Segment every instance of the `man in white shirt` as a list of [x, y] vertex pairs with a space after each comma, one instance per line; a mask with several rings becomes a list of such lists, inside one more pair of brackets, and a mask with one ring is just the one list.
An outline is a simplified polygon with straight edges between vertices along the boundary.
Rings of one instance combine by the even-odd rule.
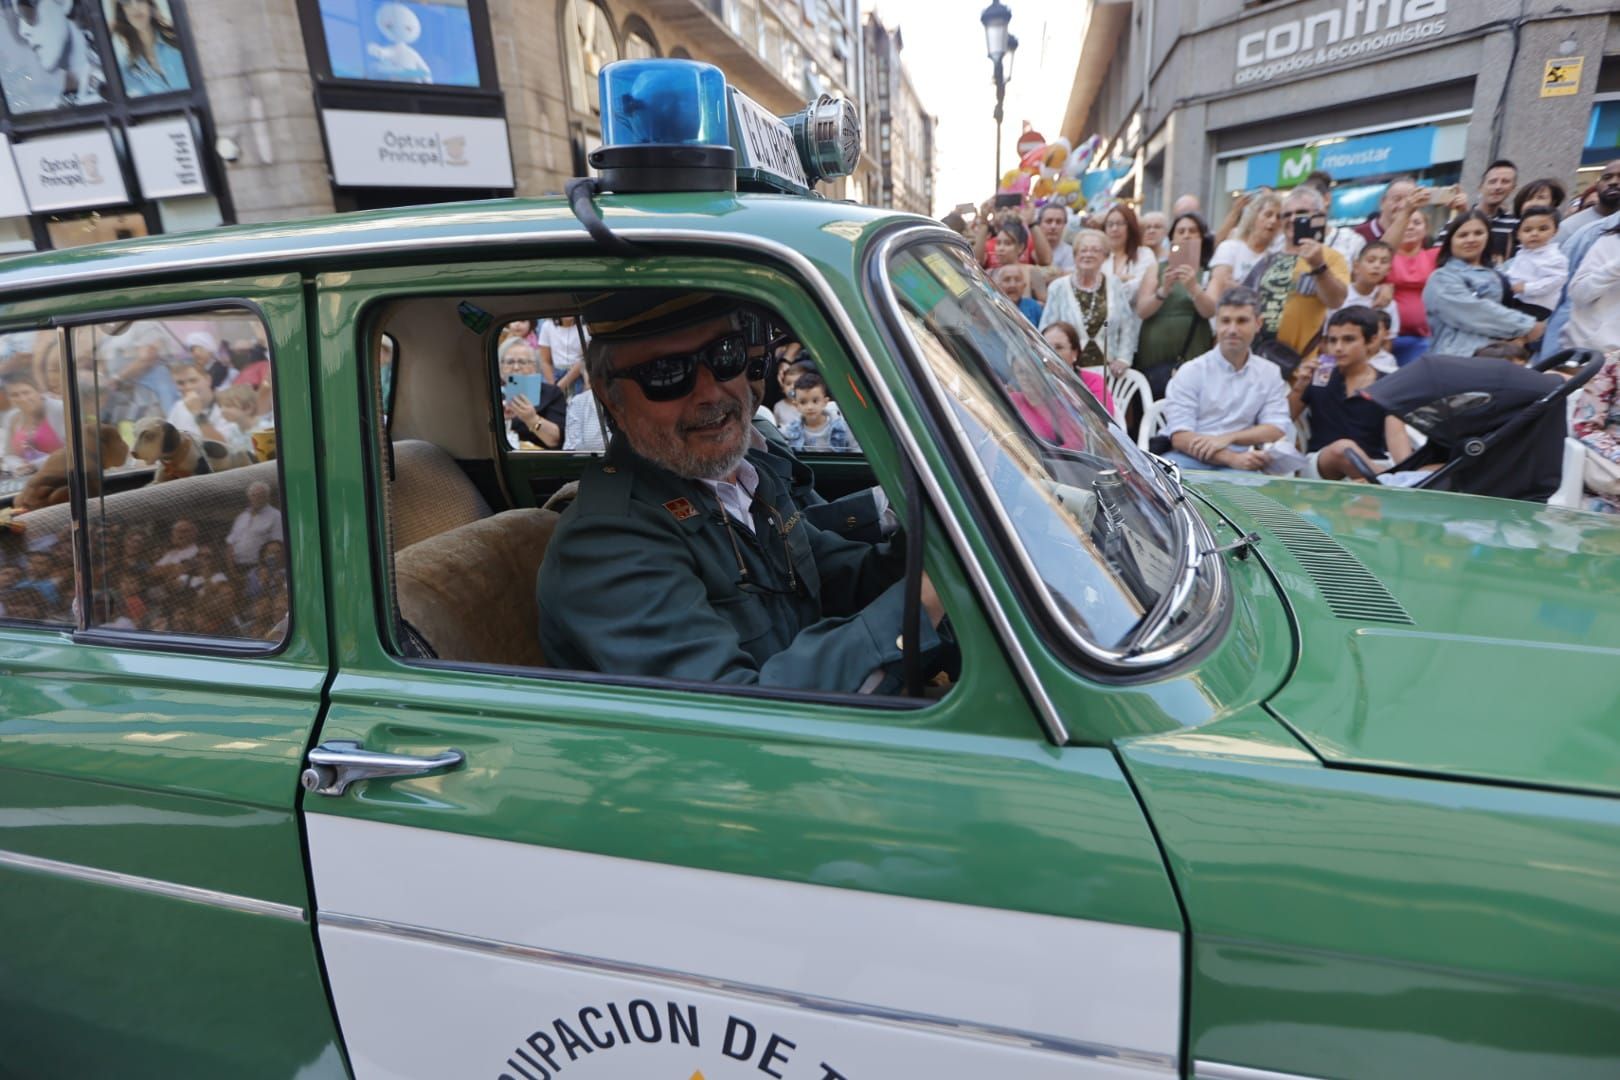
[[1165, 456], [1188, 468], [1262, 471], [1272, 459], [1263, 446], [1288, 439], [1292, 433], [1287, 386], [1276, 364], [1249, 351], [1260, 326], [1260, 296], [1254, 290], [1239, 286], [1228, 290], [1219, 299], [1216, 317], [1217, 347], [1185, 363], [1172, 378], [1167, 388], [1163, 433], [1170, 437], [1173, 450]]
[[270, 540], [280, 540], [282, 535], [281, 513], [269, 503], [270, 489], [265, 482], [253, 482], [246, 490], [248, 505], [235, 519], [226, 540], [236, 565], [243, 568], [257, 566], [263, 545]]

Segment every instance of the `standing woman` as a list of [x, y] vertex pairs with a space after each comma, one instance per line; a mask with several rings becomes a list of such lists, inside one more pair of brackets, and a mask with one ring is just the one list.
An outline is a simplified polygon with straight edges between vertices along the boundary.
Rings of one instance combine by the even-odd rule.
[[1424, 303], [1424, 289], [1436, 267], [1439, 248], [1430, 245], [1428, 221], [1422, 213], [1411, 213], [1397, 241], [1387, 281], [1393, 286], [1401, 332], [1395, 339], [1392, 350], [1398, 364], [1404, 366], [1421, 356], [1429, 348], [1431, 331]]
[[1423, 289], [1423, 300], [1431, 332], [1430, 349], [1439, 354], [1470, 357], [1482, 346], [1499, 341], [1515, 341], [1524, 345], [1539, 338], [1542, 326], [1533, 316], [1506, 306], [1506, 279], [1488, 264], [1486, 254], [1490, 232], [1490, 219], [1476, 208], [1453, 221], [1436, 257], [1436, 268]]
[[129, 96], [139, 96], [183, 90], [190, 87], [176, 29], [158, 9], [154, 0], [117, 0], [111, 29], [119, 68]]
[[31, 475], [51, 453], [65, 446], [64, 434], [66, 428], [62, 402], [48, 399], [30, 374], [16, 372], [4, 376], [4, 385], [11, 407], [0, 419], [0, 468], [12, 477]]
[[1197, 252], [1196, 265], [1181, 263], [1171, 268], [1168, 259], [1159, 263], [1154, 274], [1144, 276], [1136, 297], [1136, 311], [1142, 322], [1138, 345], [1139, 367], [1149, 381], [1155, 399], [1162, 398], [1171, 376], [1182, 363], [1213, 348], [1213, 335], [1209, 320], [1215, 315], [1216, 297], [1205, 288], [1214, 244], [1209, 227], [1198, 214], [1189, 212], [1177, 216], [1170, 229], [1170, 247]]
[[1562, 183], [1556, 179], [1546, 178], [1530, 182], [1521, 187], [1515, 195], [1513, 202], [1515, 216], [1522, 218], [1528, 208], [1536, 206], [1551, 207], [1560, 218], [1563, 214], [1567, 193]]
[[1141, 324], [1134, 311], [1134, 297], [1124, 289], [1120, 282], [1104, 273], [1103, 265], [1109, 254], [1108, 238], [1100, 231], [1087, 229], [1078, 233], [1073, 244], [1076, 271], [1049, 284], [1040, 326], [1043, 331], [1055, 322], [1067, 322], [1077, 330], [1078, 339], [1076, 367], [1094, 367], [1105, 364], [1116, 376], [1133, 364]]
[[1281, 231], [1281, 198], [1273, 192], [1266, 191], [1250, 200], [1239, 221], [1235, 235], [1220, 243], [1209, 261], [1210, 269], [1208, 292], [1217, 299], [1229, 288], [1242, 282], [1250, 271], [1271, 248]]
[[1155, 252], [1143, 244], [1141, 226], [1133, 210], [1124, 204], [1117, 204], [1109, 209], [1103, 217], [1102, 227], [1109, 246], [1109, 254], [1103, 268], [1104, 273], [1120, 282], [1133, 298], [1142, 279], [1156, 267], [1158, 258]]

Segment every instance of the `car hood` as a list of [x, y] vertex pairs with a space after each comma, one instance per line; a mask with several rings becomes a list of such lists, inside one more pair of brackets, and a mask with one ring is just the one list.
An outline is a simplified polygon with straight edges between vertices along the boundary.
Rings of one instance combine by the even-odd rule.
[[1260, 533], [1259, 554], [1273, 571], [1298, 626], [1299, 654], [1295, 672], [1267, 705], [1328, 763], [1620, 795], [1620, 518], [1474, 496], [1338, 484], [1239, 477], [1189, 486], [1243, 528]]

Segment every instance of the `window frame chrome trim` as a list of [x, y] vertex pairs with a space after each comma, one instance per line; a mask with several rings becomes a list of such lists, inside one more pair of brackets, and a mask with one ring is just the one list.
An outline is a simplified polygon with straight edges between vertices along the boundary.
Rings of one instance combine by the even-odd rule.
[[[915, 467], [942, 526], [979, 597], [983, 611], [1021, 679], [1048, 740], [1061, 746], [1071, 738], [1057, 707], [1040, 682], [1033, 662], [997, 601], [986, 570], [974, 556], [961, 525], [949, 511], [943, 488], [925, 460], [916, 433], [900, 422], [896, 397], [878, 372], [869, 349], [821, 271], [804, 254], [778, 241], [736, 232], [628, 226], [615, 228], [615, 233], [633, 242], [717, 247], [764, 253], [785, 265], [808, 288], [826, 316], [844, 340], [871, 389], [886, 411], [886, 426]], [[114, 266], [67, 271], [30, 280], [25, 289], [0, 287], [0, 305], [12, 291], [35, 295], [53, 287], [80, 286], [110, 278], [145, 280], [204, 268], [214, 270], [249, 265], [265, 269], [291, 270], [302, 264], [335, 258], [466, 251], [487, 256], [492, 250], [563, 246], [590, 246], [590, 240], [581, 228], [549, 227], [529, 230], [467, 231], [448, 235], [314, 246], [300, 245], [203, 257], [178, 258], [137, 266]], [[916, 225], [903, 230], [907, 235], [916, 229], [947, 239], [955, 236], [941, 226]]]
[[1313, 1075], [1277, 1071], [1204, 1060], [1195, 1060], [1192, 1075], [1195, 1080], [1321, 1080]]
[[1109, 1062], [1180, 1076], [1177, 1055], [1068, 1038], [820, 996], [671, 969], [510, 942], [390, 920], [323, 910], [316, 914], [316, 929], [342, 929], [481, 953], [509, 959], [653, 981], [685, 989], [714, 992], [766, 1005], [785, 1006], [834, 1017], [875, 1023], [931, 1035], [942, 1035]]
[[203, 905], [301, 923], [308, 923], [307, 911], [301, 907], [117, 871], [71, 863], [12, 851], [0, 850], [0, 866], [94, 884], [105, 885]]
[[[1112, 673], [1135, 674], [1166, 666], [1200, 647], [1215, 629], [1230, 598], [1229, 583], [1224, 561], [1200, 558], [1196, 553], [1216, 544], [1213, 533], [1185, 497], [1178, 498], [1175, 490], [1164, 493], [1174, 513], [1182, 516], [1188, 528], [1189, 550], [1179, 554], [1184, 571], [1175, 588], [1190, 595], [1194, 576], [1208, 562], [1214, 577], [1213, 602], [1189, 631], [1173, 643], [1138, 652], [1104, 646], [1088, 639], [1066, 618], [1013, 527], [1004, 507], [987, 485], [981, 470], [969, 468], [981, 503], [987, 507], [1024, 580], [1044, 608], [1047, 620], [1062, 631], [1064, 640], [1088, 660]], [[883, 313], [912, 355], [906, 358], [932, 400], [935, 411], [949, 422], [959, 451], [966, 445], [965, 436], [957, 426], [945, 392], [931, 369], [921, 361], [921, 346], [903, 316], [891, 279], [886, 272], [873, 275], [887, 309]], [[918, 225], [893, 231], [881, 238], [868, 255], [869, 265], [884, 267], [897, 247], [930, 239], [967, 249], [961, 237], [940, 227]]]

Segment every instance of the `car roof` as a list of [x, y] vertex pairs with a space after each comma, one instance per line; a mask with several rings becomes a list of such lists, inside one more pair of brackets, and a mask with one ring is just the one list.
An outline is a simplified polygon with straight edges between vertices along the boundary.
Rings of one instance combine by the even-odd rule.
[[[40, 293], [96, 283], [168, 276], [204, 267], [258, 272], [297, 265], [302, 268], [362, 256], [398, 261], [402, 255], [488, 243], [518, 243], [552, 235], [589, 243], [586, 233], [562, 197], [478, 201], [331, 215], [296, 221], [226, 227], [198, 232], [160, 235], [0, 260], [0, 304]], [[931, 219], [834, 200], [765, 194], [717, 192], [603, 196], [596, 203], [609, 227], [645, 234], [647, 230], [669, 231], [673, 238], [697, 239], [699, 234], [741, 234], [788, 240], [798, 246], [800, 239], [824, 235], [852, 246], [890, 221], [939, 224]]]

